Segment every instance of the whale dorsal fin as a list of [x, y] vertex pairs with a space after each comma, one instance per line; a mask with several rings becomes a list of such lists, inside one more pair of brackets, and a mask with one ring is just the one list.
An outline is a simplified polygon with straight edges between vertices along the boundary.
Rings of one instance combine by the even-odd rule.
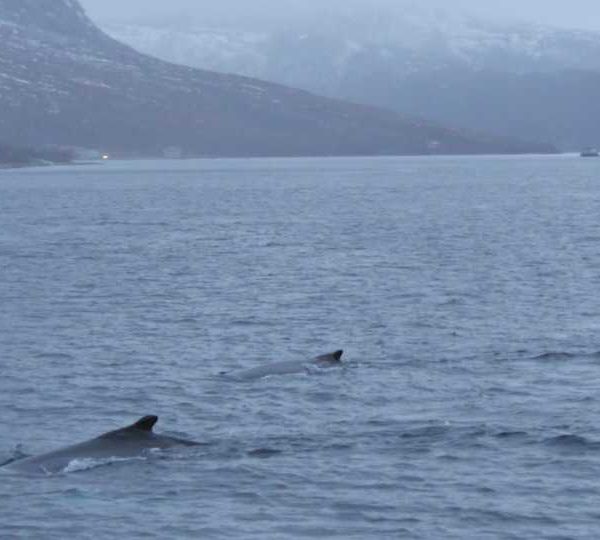
[[154, 426], [158, 420], [158, 417], [154, 415], [148, 415], [141, 418], [127, 429], [135, 429], [143, 431], [151, 432]]
[[319, 364], [330, 365], [334, 364], [341, 363], [341, 358], [343, 354], [343, 350], [338, 350], [334, 352], [321, 355], [314, 358], [313, 361]]

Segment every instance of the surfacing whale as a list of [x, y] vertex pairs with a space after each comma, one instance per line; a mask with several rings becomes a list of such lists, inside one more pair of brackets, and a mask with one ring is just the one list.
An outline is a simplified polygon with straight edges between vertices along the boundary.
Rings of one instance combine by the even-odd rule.
[[18, 460], [8, 464], [5, 468], [19, 472], [51, 474], [65, 471], [69, 465], [77, 460], [101, 460], [115, 458], [127, 459], [145, 455], [149, 450], [171, 448], [177, 446], [195, 446], [201, 444], [193, 441], [153, 433], [153, 428], [158, 420], [157, 416], [150, 415], [143, 417], [133, 424], [129, 426], [102, 434], [94, 439], [36, 456]]
[[343, 354], [343, 350], [339, 350], [331, 353], [321, 355], [305, 361], [287, 361], [274, 363], [243, 370], [222, 373], [226, 378], [238, 381], [247, 381], [275, 375], [281, 375], [303, 373], [309, 372], [313, 369], [322, 369], [334, 367], [338, 367], [342, 365], [341, 358]]

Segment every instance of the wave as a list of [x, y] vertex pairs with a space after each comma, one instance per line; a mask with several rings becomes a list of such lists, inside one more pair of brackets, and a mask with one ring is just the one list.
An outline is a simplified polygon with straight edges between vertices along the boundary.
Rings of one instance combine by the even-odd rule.
[[72, 460], [61, 472], [66, 474], [86, 471], [101, 467], [108, 466], [124, 462], [139, 461], [144, 461], [148, 458], [141, 456], [135, 456], [137, 457], [120, 458], [116, 457], [108, 458], [85, 458]]
[[272, 457], [279, 455], [284, 452], [281, 450], [270, 448], [258, 448], [247, 452], [247, 456], [251, 457], [264, 459]]
[[533, 357], [533, 360], [566, 360], [577, 357], [574, 353], [563, 352], [548, 352]]
[[503, 431], [496, 434], [495, 437], [501, 439], [521, 439], [529, 436], [528, 432], [522, 431]]
[[28, 457], [22, 450], [22, 445], [20, 444], [14, 447], [11, 451], [4, 453], [0, 453], [0, 467], [8, 465], [18, 460]]
[[600, 442], [591, 440], [583, 436], [572, 434], [564, 434], [552, 437], [545, 440], [544, 443], [549, 446], [565, 449], [582, 450], [600, 450]]
[[71, 354], [58, 352], [38, 352], [33, 356], [37, 359], [57, 360], [61, 360], [70, 361], [75, 359]]
[[1, 468], [12, 463], [18, 459], [19, 458], [7, 458], [0, 455], [0, 468]]
[[562, 361], [571, 359], [576, 358], [593, 358], [600, 359], [600, 351], [593, 352], [589, 353], [576, 353], [564, 351], [551, 351], [532, 357], [533, 360]]

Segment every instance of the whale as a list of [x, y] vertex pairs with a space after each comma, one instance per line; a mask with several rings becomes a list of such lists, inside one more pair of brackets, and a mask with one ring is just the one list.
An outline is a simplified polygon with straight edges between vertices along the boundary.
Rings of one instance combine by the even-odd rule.
[[53, 474], [66, 471], [72, 463], [82, 460], [89, 460], [98, 461], [116, 459], [128, 459], [148, 455], [149, 451], [157, 449], [166, 449], [178, 446], [197, 446], [202, 443], [154, 433], [153, 429], [158, 420], [157, 416], [147, 415], [128, 426], [101, 434], [95, 438], [39, 455], [16, 460], [2, 467], [11, 471], [35, 474]]
[[343, 350], [338, 350], [334, 352], [320, 355], [310, 359], [302, 361], [296, 361], [298, 360], [277, 362], [251, 368], [227, 372], [223, 372], [220, 374], [230, 380], [241, 381], [250, 381], [272, 376], [305, 373], [309, 373], [316, 369], [325, 369], [335, 367], [340, 367], [342, 363], [341, 359], [343, 354]]

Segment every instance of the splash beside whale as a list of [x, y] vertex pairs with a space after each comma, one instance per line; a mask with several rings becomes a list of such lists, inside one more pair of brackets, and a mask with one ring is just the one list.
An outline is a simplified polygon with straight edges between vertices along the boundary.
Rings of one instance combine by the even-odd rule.
[[145, 416], [129, 426], [105, 433], [93, 439], [47, 453], [14, 461], [3, 468], [13, 471], [37, 474], [50, 474], [57, 473], [67, 470], [70, 465], [77, 460], [88, 460], [125, 459], [145, 456], [148, 451], [156, 449], [166, 449], [178, 446], [196, 446], [202, 443], [154, 433], [153, 428], [158, 420], [158, 416]]
[[341, 359], [343, 354], [342, 349], [331, 353], [321, 355], [305, 361], [287, 361], [268, 364], [253, 368], [221, 373], [222, 376], [235, 381], [249, 381], [276, 375], [284, 375], [310, 372], [313, 369], [322, 369], [334, 367], [338, 367], [342, 365]]

